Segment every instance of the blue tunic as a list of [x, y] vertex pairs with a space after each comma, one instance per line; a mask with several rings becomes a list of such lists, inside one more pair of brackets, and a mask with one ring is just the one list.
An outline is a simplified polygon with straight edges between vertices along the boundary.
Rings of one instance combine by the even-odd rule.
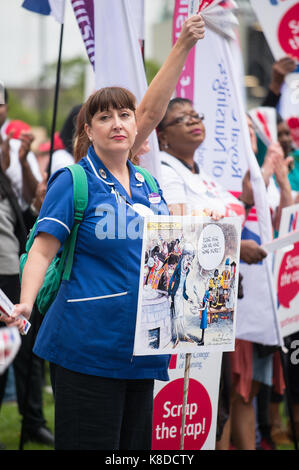
[[[138, 204], [151, 208], [157, 214], [169, 214], [168, 209], [159, 187], [160, 198], [155, 198], [155, 204], [151, 204], [151, 190], [146, 181], [143, 181], [135, 167], [129, 162], [131, 198], [123, 187], [104, 165], [90, 146], [87, 156], [78, 163], [86, 170], [89, 190], [88, 195], [89, 199], [84, 219], [79, 228], [71, 276], [69, 281], [63, 281], [57, 296], [43, 320], [34, 348], [35, 354], [49, 361], [71, 370], [87, 374], [116, 378], [149, 378], [168, 380], [169, 355], [134, 357], [133, 352], [141, 261], [143, 218], [134, 210], [133, 205]], [[53, 235], [63, 244], [67, 238], [73, 225], [73, 193], [72, 176], [66, 168], [55, 173], [50, 180], [35, 233], [46, 232]]]

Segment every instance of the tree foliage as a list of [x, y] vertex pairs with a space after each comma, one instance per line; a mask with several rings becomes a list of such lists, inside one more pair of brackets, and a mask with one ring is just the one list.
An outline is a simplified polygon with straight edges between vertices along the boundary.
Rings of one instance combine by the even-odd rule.
[[[12, 91], [9, 94], [9, 115], [11, 119], [20, 119], [32, 126], [41, 126], [46, 128], [49, 136], [51, 132], [54, 104], [54, 98], [57, 70], [57, 63], [46, 64], [39, 78], [39, 91], [37, 88], [33, 107], [28, 107], [23, 100], [19, 98], [17, 94]], [[61, 61], [60, 82], [56, 123], [56, 130], [60, 130], [69, 112], [74, 106], [83, 102], [84, 96], [86, 68], [90, 64], [80, 56], [72, 59]], [[147, 82], [149, 85], [161, 66], [157, 63], [151, 60], [145, 60], [145, 69]]]

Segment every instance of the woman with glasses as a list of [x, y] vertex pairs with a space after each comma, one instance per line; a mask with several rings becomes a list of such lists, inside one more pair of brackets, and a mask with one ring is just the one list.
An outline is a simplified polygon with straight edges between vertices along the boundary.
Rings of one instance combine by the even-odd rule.
[[204, 115], [195, 111], [190, 100], [182, 98], [174, 98], [169, 103], [167, 111], [157, 129], [161, 153], [162, 171], [162, 181], [164, 194], [171, 212], [177, 215], [183, 215], [188, 214], [199, 215], [207, 208], [218, 212], [223, 216], [239, 215], [245, 221], [245, 212], [252, 204], [252, 197], [251, 188], [245, 185], [239, 200], [226, 191], [199, 168], [194, 158], [196, 150], [204, 142], [205, 136]]

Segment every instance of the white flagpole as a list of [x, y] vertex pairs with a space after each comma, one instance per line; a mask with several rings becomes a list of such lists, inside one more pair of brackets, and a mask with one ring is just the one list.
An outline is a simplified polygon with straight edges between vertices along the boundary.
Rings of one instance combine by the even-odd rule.
[[188, 396], [189, 386], [190, 365], [191, 359], [191, 353], [186, 353], [185, 362], [184, 384], [183, 399], [182, 417], [181, 434], [180, 446], [180, 450], [184, 450], [184, 440], [186, 416], [186, 409]]

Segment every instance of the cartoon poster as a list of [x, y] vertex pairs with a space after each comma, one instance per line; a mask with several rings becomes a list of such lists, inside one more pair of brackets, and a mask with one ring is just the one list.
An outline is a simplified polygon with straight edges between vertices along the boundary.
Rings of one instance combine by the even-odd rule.
[[[216, 433], [218, 406], [219, 385], [222, 357], [222, 352], [205, 352], [200, 350], [191, 354], [190, 373], [184, 430], [184, 450], [214, 450], [216, 442]], [[182, 424], [184, 381], [185, 354], [181, 353], [172, 356], [169, 368], [170, 382], [155, 381], [154, 398], [153, 423], [152, 450], [180, 450]]]
[[275, 256], [274, 273], [274, 277], [277, 290], [278, 312], [278, 317], [283, 338], [299, 330], [299, 204], [297, 204], [283, 209], [282, 214], [279, 232], [279, 238], [289, 233], [298, 233], [298, 239], [291, 246], [278, 250]]
[[173, 354], [180, 352], [209, 351], [228, 351], [234, 349], [240, 241], [241, 226], [238, 217], [224, 218], [217, 222], [207, 217], [176, 216], [170, 217], [157, 216], [146, 219], [143, 240], [143, 254], [139, 294], [134, 350], [134, 355]]

